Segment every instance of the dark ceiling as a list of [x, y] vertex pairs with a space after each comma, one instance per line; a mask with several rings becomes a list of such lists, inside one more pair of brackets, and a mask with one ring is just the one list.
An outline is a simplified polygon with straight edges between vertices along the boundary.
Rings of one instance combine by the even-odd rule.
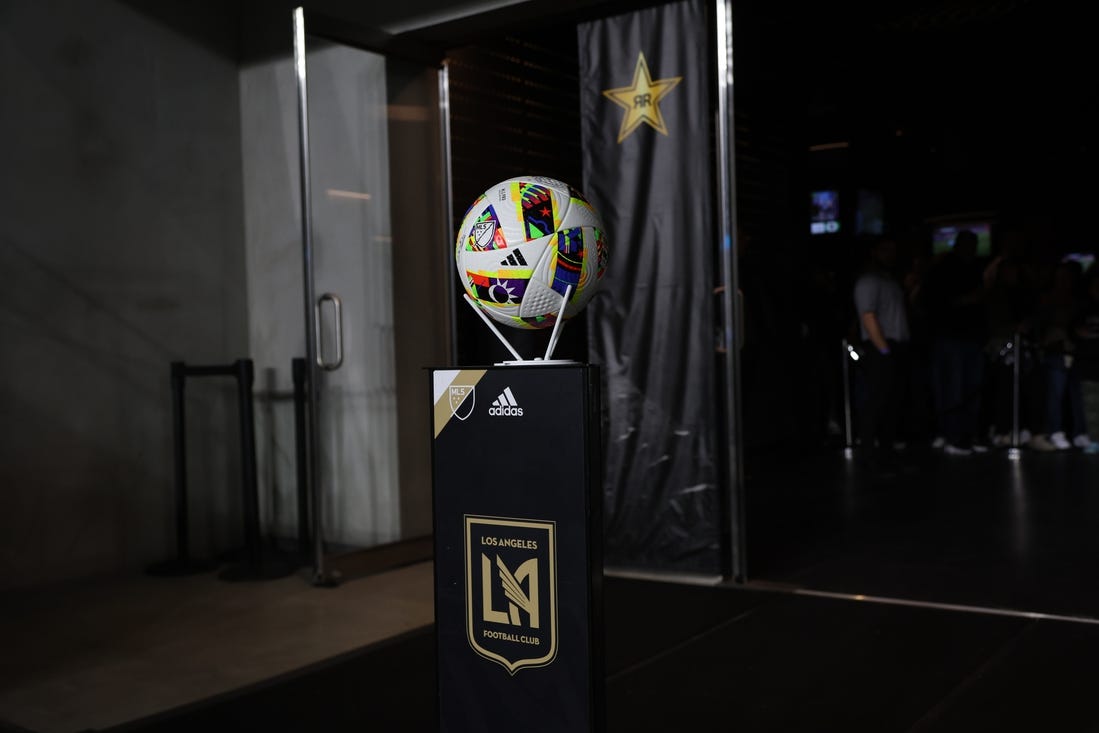
[[[1036, 213], [1078, 239], [1090, 236], [1090, 205], [1098, 192], [1092, 172], [1097, 162], [1094, 132], [1099, 122], [1096, 45], [1079, 5], [1061, 0], [895, 0], [891, 2], [784, 3], [773, 0], [738, 0], [733, 3], [736, 106], [752, 123], [806, 158], [809, 179], [839, 174], [892, 191], [893, 207], [910, 220], [956, 209], [991, 209], [1017, 217]], [[324, 13], [373, 27], [410, 28], [402, 37], [440, 53], [472, 43], [488, 43], [503, 33], [571, 33], [577, 22], [658, 3], [616, 0], [530, 0], [502, 5], [509, 0], [417, 0], [379, 5], [348, 0], [317, 0]], [[285, 12], [293, 0], [239, 0], [240, 24], [272, 26], [241, 35], [251, 41], [238, 51], [243, 62], [286, 52], [289, 41]], [[187, 32], [193, 23], [178, 4], [123, 0]], [[808, 155], [810, 144], [847, 142], [843, 154]], [[198, 3], [212, 9], [225, 7], [211, 0]]]
[[[844, 10], [845, 3], [821, 5], [817, 13], [792, 13], [765, 3], [743, 5], [737, 48], [738, 101], [757, 123], [782, 131], [789, 143], [807, 151], [809, 178], [817, 185], [828, 180], [887, 189], [894, 208], [908, 223], [938, 214], [977, 209], [995, 211], [1003, 221], [1037, 220], [1055, 238], [1092, 241], [1090, 207], [1098, 192], [1092, 172], [1097, 161], [1094, 133], [1099, 118], [1095, 50], [1089, 27], [1069, 3], [1002, 0], [995, 2], [921, 2], [879, 3], [866, 13]], [[808, 153], [809, 145], [847, 143], [842, 152]]]
[[[1088, 228], [1083, 213], [1097, 192], [1091, 171], [1097, 161], [1093, 134], [1099, 120], [1095, 45], [1078, 5], [1062, 0], [895, 0], [891, 2], [778, 3], [773, 0], [741, 0], [733, 3], [737, 103], [757, 125], [766, 125], [801, 151], [814, 144], [844, 142], [850, 146], [839, 160], [847, 174], [895, 191], [909, 220], [957, 209], [990, 209], [1006, 213], [1060, 209], [1057, 225], [1076, 230]], [[535, 28], [566, 30], [577, 22], [656, 3], [561, 0], [555, 3], [529, 2], [415, 32], [416, 37], [436, 44], [482, 42], [496, 33]], [[811, 155], [809, 177], [818, 173]]]

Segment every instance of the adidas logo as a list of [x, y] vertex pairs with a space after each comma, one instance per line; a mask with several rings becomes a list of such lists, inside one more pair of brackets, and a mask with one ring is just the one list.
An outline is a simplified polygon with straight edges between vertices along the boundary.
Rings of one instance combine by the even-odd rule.
[[507, 387], [493, 403], [489, 410], [489, 414], [493, 416], [514, 416], [518, 417], [523, 415], [523, 409], [518, 406], [510, 387]]
[[514, 266], [512, 267], [527, 266], [527, 263], [521, 252], [517, 251], [501, 261], [501, 265]]

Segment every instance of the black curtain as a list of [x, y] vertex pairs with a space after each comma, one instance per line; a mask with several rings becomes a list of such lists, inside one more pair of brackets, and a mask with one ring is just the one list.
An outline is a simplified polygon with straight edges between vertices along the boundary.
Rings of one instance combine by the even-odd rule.
[[604, 219], [610, 240], [610, 259], [602, 290], [589, 307], [589, 355], [604, 372], [606, 565], [638, 569], [707, 574], [720, 574], [722, 513], [719, 483], [714, 311], [715, 245], [709, 20], [704, 2], [687, 0], [583, 24], [578, 28], [583, 179], [583, 190]]

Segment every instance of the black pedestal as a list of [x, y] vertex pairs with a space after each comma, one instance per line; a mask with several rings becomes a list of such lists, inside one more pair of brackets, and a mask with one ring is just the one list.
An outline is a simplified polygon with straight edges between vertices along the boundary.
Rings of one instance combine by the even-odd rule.
[[432, 369], [436, 608], [440, 731], [603, 731], [601, 499], [599, 488], [599, 408], [597, 371], [590, 366], [522, 366], [456, 370]]

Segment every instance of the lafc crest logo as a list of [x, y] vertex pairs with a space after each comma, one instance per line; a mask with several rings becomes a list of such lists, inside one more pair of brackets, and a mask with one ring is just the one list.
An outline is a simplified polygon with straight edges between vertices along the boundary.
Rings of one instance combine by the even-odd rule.
[[558, 622], [555, 529], [554, 522], [465, 515], [466, 614], [468, 642], [478, 654], [503, 666], [512, 674], [525, 667], [539, 667], [551, 664], [556, 655]]

